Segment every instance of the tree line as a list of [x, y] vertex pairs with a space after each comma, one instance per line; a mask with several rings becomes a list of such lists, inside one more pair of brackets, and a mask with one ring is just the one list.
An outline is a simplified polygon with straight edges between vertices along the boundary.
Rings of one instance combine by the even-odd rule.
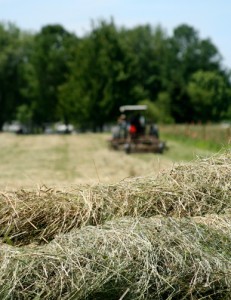
[[62, 121], [67, 124], [71, 123], [81, 128], [85, 127], [95, 129], [116, 120], [121, 105], [134, 104], [147, 104], [150, 116], [157, 122], [168, 123], [201, 122], [217, 122], [231, 118], [231, 91], [230, 70], [222, 65], [222, 57], [218, 49], [209, 38], [202, 39], [196, 29], [186, 24], [177, 26], [170, 37], [161, 26], [142, 25], [129, 29], [117, 27], [113, 20], [107, 21], [92, 22], [91, 30], [83, 36], [79, 37], [58, 24], [45, 26], [37, 33], [26, 32], [19, 29], [16, 25], [9, 23], [0, 23], [0, 130], [4, 123], [13, 120], [18, 120], [24, 124], [31, 124], [42, 127], [47, 123]]

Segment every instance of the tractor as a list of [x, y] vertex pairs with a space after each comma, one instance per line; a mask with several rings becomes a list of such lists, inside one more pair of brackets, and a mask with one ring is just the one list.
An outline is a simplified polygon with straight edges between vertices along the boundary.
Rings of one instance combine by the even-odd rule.
[[157, 126], [151, 122], [147, 122], [145, 116], [145, 112], [147, 109], [147, 105], [126, 105], [120, 107], [120, 111], [121, 115], [118, 119], [116, 126], [112, 128], [112, 137], [109, 141], [109, 148], [116, 150], [124, 150], [127, 154], [131, 153], [142, 152], [163, 153], [166, 148], [166, 142], [159, 140], [159, 132]]

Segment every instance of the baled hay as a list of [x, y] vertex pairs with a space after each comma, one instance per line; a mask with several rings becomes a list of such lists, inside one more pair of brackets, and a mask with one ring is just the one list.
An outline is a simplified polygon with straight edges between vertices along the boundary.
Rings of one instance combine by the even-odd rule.
[[16, 300], [31, 299], [86, 299], [90, 300], [149, 299], [155, 300], [174, 299], [216, 299], [229, 300], [231, 293], [231, 222], [226, 222], [229, 234], [223, 234], [222, 230], [215, 230], [207, 226], [205, 219], [203, 225], [197, 223], [192, 219], [179, 219], [156, 217], [137, 220], [130, 218], [124, 218], [108, 222], [101, 226], [87, 226], [78, 230], [73, 230], [67, 234], [56, 237], [50, 244], [33, 248], [23, 247], [16, 249], [10, 247], [1, 249], [0, 298]]
[[115, 217], [129, 216], [134, 217], [138, 216], [147, 217], [158, 215], [179, 217], [192, 216], [201, 216], [214, 213], [222, 214], [231, 209], [231, 151], [224, 154], [214, 156], [210, 158], [199, 160], [193, 163], [176, 167], [171, 170], [156, 177], [148, 177], [125, 180], [115, 185], [99, 185], [91, 187], [80, 187], [74, 191], [68, 192], [61, 192], [44, 188], [36, 192], [20, 191], [13, 193], [0, 193], [0, 235], [10, 242], [17, 244], [25, 244], [35, 241], [42, 242], [52, 240], [56, 234], [68, 232], [70, 229], [80, 227], [84, 225], [97, 225]]

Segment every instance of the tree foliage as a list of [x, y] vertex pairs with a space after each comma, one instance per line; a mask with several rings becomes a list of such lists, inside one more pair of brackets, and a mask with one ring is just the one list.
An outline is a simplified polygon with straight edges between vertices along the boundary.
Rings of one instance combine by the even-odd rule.
[[222, 58], [217, 48], [209, 38], [201, 39], [197, 30], [186, 24], [179, 25], [174, 30], [172, 35], [168, 36], [165, 30], [160, 26], [154, 28], [149, 25], [135, 27], [131, 29], [118, 28], [112, 19], [110, 22], [100, 21], [92, 24], [91, 31], [80, 38], [58, 24], [45, 26], [36, 34], [24, 32], [14, 25], [0, 23], [0, 129], [4, 122], [16, 119], [29, 118], [31, 123], [40, 126], [45, 123], [61, 120], [66, 123], [73, 123], [81, 127], [86, 127], [96, 129], [116, 119], [121, 105], [129, 104], [146, 103], [150, 109], [150, 115], [158, 122], [170, 122], [212, 121], [217, 122], [225, 118], [229, 118], [231, 109], [231, 94], [230, 71], [222, 66]]
[[192, 75], [192, 77], [188, 85], [188, 91], [193, 109], [194, 115], [194, 121], [200, 121], [205, 122], [209, 120], [217, 122], [218, 121], [225, 117], [227, 108], [230, 106], [231, 89], [227, 84], [222, 76], [216, 72], [208, 71], [198, 71]]
[[35, 36], [35, 49], [33, 57], [33, 62], [35, 69], [35, 73], [38, 83], [37, 100], [35, 104], [35, 117], [38, 122], [53, 122], [57, 120], [58, 112], [58, 88], [65, 82], [68, 71], [68, 65], [72, 57], [71, 53], [73, 44], [71, 42], [76, 43], [76, 39], [60, 25], [49, 25], [42, 28], [40, 33]]
[[20, 102], [20, 91], [21, 85], [20, 66], [23, 60], [23, 46], [22, 42], [20, 38], [20, 31], [17, 27], [12, 24], [0, 24], [0, 109], [0, 129], [4, 122], [12, 118], [14, 114], [14, 109]]

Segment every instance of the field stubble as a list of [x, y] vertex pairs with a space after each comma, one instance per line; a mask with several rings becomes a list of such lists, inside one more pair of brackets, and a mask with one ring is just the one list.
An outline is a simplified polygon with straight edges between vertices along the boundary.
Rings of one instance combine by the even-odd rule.
[[38, 185], [69, 186], [73, 184], [86, 183], [91, 184], [101, 182], [114, 182], [129, 177], [140, 176], [155, 172], [169, 166], [171, 162], [152, 155], [146, 155], [146, 160], [136, 156], [128, 156], [123, 153], [110, 151], [107, 146], [107, 135], [92, 134], [65, 136], [61, 135], [17, 136], [0, 134], [1, 143], [0, 156], [1, 156], [0, 171], [0, 184], [1, 188], [8, 188], [31, 187]]
[[0, 155], [1, 159], [0, 164], [0, 189], [26, 188], [45, 185], [50, 186], [63, 187], [78, 184], [114, 183], [129, 177], [145, 176], [156, 174], [161, 171], [172, 167], [174, 161], [192, 160], [197, 155], [207, 155], [212, 153], [207, 151], [201, 151], [192, 147], [183, 147], [174, 142], [169, 142], [170, 150], [163, 155], [153, 154], [137, 154], [127, 155], [122, 152], [111, 151], [108, 149], [107, 142], [109, 135], [103, 134], [84, 134], [67, 136], [63, 135], [45, 135], [17, 136], [10, 134], [0, 134]]

